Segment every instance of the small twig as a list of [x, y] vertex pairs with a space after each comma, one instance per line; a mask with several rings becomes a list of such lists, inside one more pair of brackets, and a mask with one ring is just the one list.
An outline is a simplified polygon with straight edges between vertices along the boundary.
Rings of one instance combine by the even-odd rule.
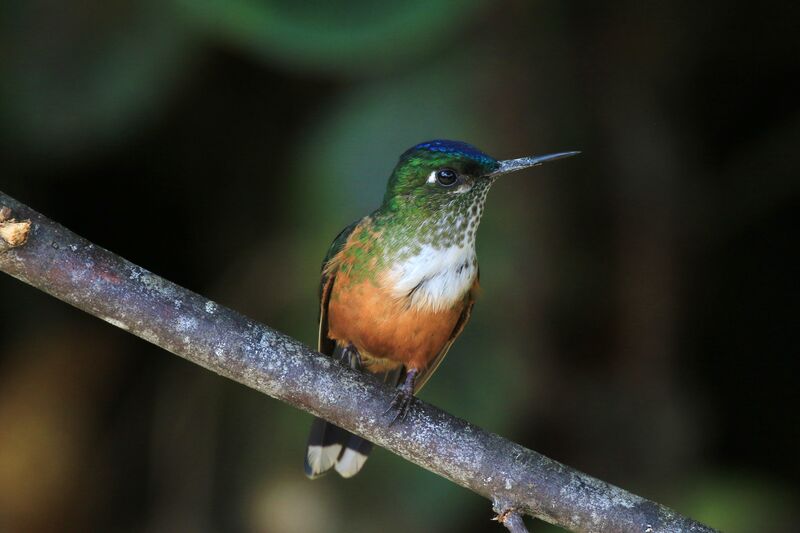
[[0, 254], [1, 270], [68, 303], [201, 366], [330, 421], [491, 500], [506, 502], [513, 518], [524, 513], [577, 532], [632, 532], [673, 533], [682, 532], [709, 533], [714, 530], [667, 508], [571, 468], [446, 413], [422, 401], [416, 401], [407, 419], [390, 426], [388, 418], [380, 414], [393, 399], [393, 390], [314, 351], [295, 340], [157, 276], [80, 237], [0, 192], [0, 205], [8, 205], [17, 216], [30, 217], [28, 243]]
[[497, 513], [493, 520], [497, 521], [503, 525], [512, 533], [528, 533], [528, 529], [526, 527], [521, 514], [511, 505], [495, 499], [493, 503], [493, 510]]
[[528, 529], [526, 527], [524, 523], [521, 515], [515, 512], [511, 512], [506, 515], [506, 519], [501, 522], [511, 533], [528, 533]]

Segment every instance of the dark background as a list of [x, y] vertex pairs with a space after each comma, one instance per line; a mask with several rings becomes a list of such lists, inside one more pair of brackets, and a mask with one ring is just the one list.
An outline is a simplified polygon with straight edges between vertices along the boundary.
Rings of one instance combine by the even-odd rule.
[[[611, 5], [556, 1], [452, 2], [441, 0], [310, 2], [235, 0], [68, 2], [7, 0], [0, 9], [0, 184], [1, 190], [138, 264], [313, 345], [319, 264], [330, 241], [343, 226], [377, 206], [395, 159], [408, 146], [432, 138], [465, 139], [500, 159], [579, 148], [583, 155], [499, 181], [492, 192], [478, 241], [483, 291], [472, 322], [422, 396], [425, 400], [536, 450], [730, 532], [792, 531], [798, 522], [798, 260], [800, 137], [800, 10], [791, 2], [615, 2]], [[0, 531], [403, 532], [500, 531], [485, 500], [378, 449], [358, 478], [307, 481], [301, 469], [309, 416], [178, 359], [6, 276], [0, 276]]]

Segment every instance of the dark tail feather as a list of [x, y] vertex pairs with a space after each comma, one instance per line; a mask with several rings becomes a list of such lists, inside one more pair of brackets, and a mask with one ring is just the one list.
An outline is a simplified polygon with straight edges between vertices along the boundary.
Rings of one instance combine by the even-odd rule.
[[323, 475], [333, 468], [343, 477], [348, 478], [356, 474], [363, 466], [372, 448], [371, 443], [319, 418], [314, 418], [310, 432], [304, 465], [305, 473], [309, 478], [314, 479]]
[[349, 478], [357, 474], [364, 465], [373, 447], [371, 442], [348, 432], [349, 437], [342, 453], [335, 465], [335, 470], [344, 478]]

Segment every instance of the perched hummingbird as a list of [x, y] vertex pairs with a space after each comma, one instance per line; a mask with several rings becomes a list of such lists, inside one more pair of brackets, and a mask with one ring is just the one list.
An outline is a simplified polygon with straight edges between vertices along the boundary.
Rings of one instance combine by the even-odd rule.
[[[434, 140], [416, 145], [402, 154], [390, 177], [382, 205], [371, 214], [346, 227], [334, 240], [323, 262], [321, 275], [318, 350], [399, 389], [387, 411], [394, 411], [393, 422], [405, 418], [414, 394], [426, 383], [468, 321], [477, 293], [479, 276], [475, 245], [476, 234], [489, 188], [500, 175], [579, 154], [575, 151], [498, 161], [465, 142]], [[334, 468], [344, 478], [354, 476], [363, 466], [372, 447], [371, 443], [321, 419], [315, 419], [311, 429], [305, 461], [305, 474], [313, 479]]]

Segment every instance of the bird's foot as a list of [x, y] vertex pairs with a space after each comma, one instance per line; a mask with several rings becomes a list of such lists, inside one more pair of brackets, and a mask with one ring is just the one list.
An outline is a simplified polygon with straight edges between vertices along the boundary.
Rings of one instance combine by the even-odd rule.
[[363, 363], [359, 352], [355, 345], [349, 344], [342, 350], [340, 359], [343, 364], [357, 370], [359, 370], [363, 367]]
[[406, 377], [403, 383], [399, 386], [396, 394], [389, 406], [384, 412], [385, 415], [391, 411], [395, 412], [393, 419], [389, 424], [391, 426], [399, 420], [404, 421], [411, 407], [414, 397], [414, 385], [417, 373], [417, 369], [407, 370]]
[[394, 410], [395, 415], [389, 424], [390, 426], [399, 421], [404, 421], [410, 409], [411, 404], [414, 398], [413, 394], [401, 389], [396, 394], [393, 400], [387, 409], [384, 414]]

